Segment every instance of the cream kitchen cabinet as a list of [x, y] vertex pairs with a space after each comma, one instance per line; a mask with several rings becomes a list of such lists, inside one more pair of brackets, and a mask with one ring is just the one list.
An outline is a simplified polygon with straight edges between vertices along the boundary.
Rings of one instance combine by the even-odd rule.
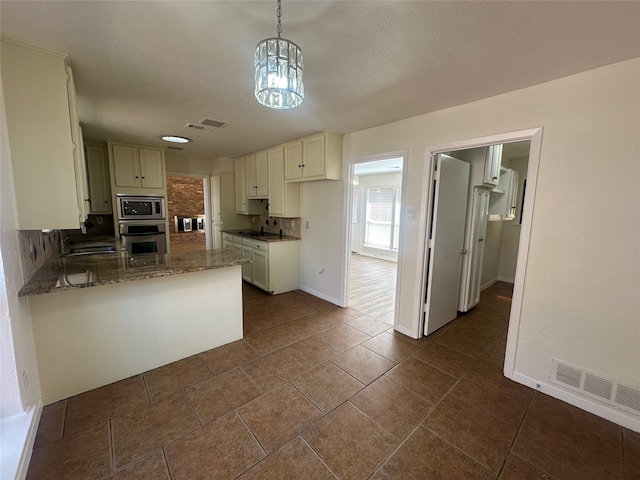
[[163, 149], [115, 144], [109, 143], [110, 155], [110, 169], [112, 185], [117, 193], [150, 193], [161, 194], [166, 190], [165, 183], [165, 161]]
[[245, 157], [234, 159], [235, 179], [235, 197], [236, 213], [243, 214], [247, 214], [248, 210], [247, 203], [246, 180], [246, 161]]
[[503, 145], [499, 144], [497, 145], [493, 145], [486, 147], [486, 153], [484, 169], [483, 182], [484, 185], [496, 187], [499, 186], [500, 180], [500, 173]]
[[5, 105], [8, 148], [11, 156], [17, 211], [17, 228], [23, 230], [56, 229], [77, 229], [86, 217], [85, 189], [86, 176], [84, 171], [80, 130], [77, 121], [72, 73], [66, 56], [3, 39], [1, 43], [1, 61], [3, 100]]
[[108, 159], [106, 147], [101, 145], [85, 144], [87, 174], [89, 187], [89, 195], [90, 213], [98, 215], [105, 214], [112, 214], [111, 194], [110, 185]]
[[293, 182], [329, 179], [334, 180], [341, 180], [342, 160], [342, 135], [330, 132], [324, 132], [301, 139], [299, 147], [297, 141], [286, 145], [285, 180]]
[[489, 214], [491, 219], [491, 217], [503, 220], [511, 220], [515, 219], [517, 210], [517, 200], [519, 176], [517, 171], [511, 169], [503, 168], [500, 171], [500, 179], [498, 187], [491, 191], [489, 206]]
[[295, 183], [285, 182], [284, 174], [287, 151], [286, 146], [272, 149], [268, 151], [269, 181], [269, 215], [276, 217], [300, 217], [300, 183]]
[[256, 154], [249, 155], [245, 157], [246, 178], [246, 196], [252, 198], [267, 198], [269, 195], [269, 181], [268, 158], [268, 151], [264, 151]]
[[241, 255], [252, 260], [252, 263], [243, 265], [243, 279], [248, 282], [272, 294], [278, 294], [297, 289], [299, 285], [299, 266], [300, 244], [299, 240], [268, 242], [223, 232], [223, 248], [228, 248]]

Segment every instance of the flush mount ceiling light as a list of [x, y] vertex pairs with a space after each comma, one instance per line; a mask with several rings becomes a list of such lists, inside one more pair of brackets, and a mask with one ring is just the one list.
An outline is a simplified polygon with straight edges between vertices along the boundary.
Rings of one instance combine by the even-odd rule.
[[291, 109], [300, 105], [304, 99], [303, 72], [303, 60], [300, 48], [294, 43], [281, 37], [281, 0], [277, 0], [277, 38], [268, 38], [258, 43], [255, 53], [255, 97], [261, 104], [274, 109]]
[[192, 140], [188, 138], [180, 136], [170, 135], [165, 135], [161, 137], [161, 139], [168, 142], [184, 144], [186, 143], [190, 143]]

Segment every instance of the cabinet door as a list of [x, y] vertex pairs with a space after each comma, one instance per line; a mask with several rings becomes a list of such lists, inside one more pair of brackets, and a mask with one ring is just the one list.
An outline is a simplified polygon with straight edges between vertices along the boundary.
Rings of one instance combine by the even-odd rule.
[[[244, 280], [250, 283], [253, 283], [254, 276], [253, 275], [253, 263], [247, 263], [242, 265], [242, 275]], [[244, 257], [253, 259], [252, 252], [252, 248], [248, 246], [241, 246], [240, 249], [240, 254]]]
[[89, 186], [90, 210], [91, 214], [112, 214], [111, 196], [109, 177], [108, 160], [105, 147], [94, 145], [86, 145], [86, 162]]
[[119, 145], [112, 145], [113, 152], [114, 180], [116, 187], [131, 187], [140, 188], [140, 173], [139, 168], [138, 149], [134, 147], [123, 146]]
[[284, 152], [283, 148], [277, 148], [269, 151], [268, 154], [270, 181], [269, 190], [269, 215], [285, 215], [285, 193], [284, 189], [285, 185], [284, 180]]
[[253, 276], [252, 283], [256, 286], [269, 292], [268, 271], [268, 252], [259, 249], [259, 247], [252, 250], [252, 272]]
[[212, 222], [222, 222], [222, 214], [221, 191], [221, 175], [215, 175], [211, 177], [210, 182], [211, 212]]
[[162, 152], [158, 150], [145, 149], [141, 148], [139, 152], [141, 187], [146, 188], [153, 188], [164, 189], [164, 172], [162, 158]]
[[485, 185], [494, 186], [498, 186], [500, 179], [500, 172], [502, 153], [503, 145], [492, 145], [487, 148], [485, 163], [483, 182]]
[[248, 155], [245, 159], [245, 174], [246, 196], [249, 197], [256, 197], [258, 188], [257, 184], [256, 169], [256, 155]]
[[284, 146], [285, 166], [284, 178], [287, 180], [298, 179], [302, 178], [302, 141], [297, 141]]
[[311, 137], [303, 141], [303, 177], [323, 177], [325, 174], [325, 138], [324, 134]]
[[268, 152], [261, 152], [256, 155], [256, 196], [259, 198], [265, 198], [269, 196], [269, 180], [268, 157]]
[[519, 174], [514, 170], [510, 170], [511, 174], [509, 183], [508, 198], [508, 207], [507, 218], [512, 219], [516, 219], [517, 205], [517, 198], [518, 188]]
[[29, 47], [12, 43], [2, 38], [1, 66], [4, 108], [6, 112], [6, 127], [10, 141], [2, 145], [10, 149], [15, 190], [18, 230], [38, 230], [47, 228], [78, 229], [78, 204], [71, 121], [65, 57]]
[[284, 152], [284, 148], [280, 147], [269, 151], [269, 215], [285, 217], [296, 217], [300, 215], [300, 186], [299, 182], [285, 182], [284, 171], [285, 167]]
[[246, 178], [246, 166], [245, 157], [235, 159], [235, 196], [236, 212], [239, 213], [246, 214], [247, 212]]

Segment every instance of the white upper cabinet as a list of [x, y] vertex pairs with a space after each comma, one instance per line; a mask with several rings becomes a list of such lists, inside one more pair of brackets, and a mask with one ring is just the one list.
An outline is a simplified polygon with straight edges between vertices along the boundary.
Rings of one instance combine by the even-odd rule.
[[303, 138], [301, 142], [301, 152], [299, 156], [297, 142], [292, 142], [284, 147], [291, 153], [287, 157], [285, 180], [294, 182], [299, 181], [326, 180], [324, 179], [337, 180], [341, 179], [342, 161], [342, 135], [328, 132], [318, 134]]
[[489, 215], [498, 217], [503, 220], [512, 220], [516, 218], [518, 186], [519, 176], [517, 171], [503, 167], [500, 171], [500, 179], [498, 187], [491, 191], [489, 207]]
[[285, 174], [284, 179], [289, 180], [302, 179], [302, 140], [298, 140], [284, 145], [285, 163]]
[[162, 194], [166, 190], [165, 183], [165, 167], [164, 150], [158, 149], [126, 145], [110, 144], [110, 165], [112, 176], [112, 183], [115, 188], [116, 193], [147, 193]]
[[500, 171], [502, 156], [503, 145], [499, 144], [500, 145], [492, 145], [487, 147], [486, 152], [485, 164], [484, 169], [483, 184], [489, 186], [498, 187], [500, 180]]
[[267, 198], [269, 194], [269, 187], [268, 154], [267, 150], [256, 154], [249, 155], [245, 157], [246, 179], [246, 196], [252, 198]]
[[269, 173], [269, 215], [277, 217], [300, 217], [300, 185], [297, 183], [291, 183], [285, 182], [285, 168], [287, 151], [286, 146], [272, 149], [268, 151]]
[[107, 151], [105, 147], [100, 145], [85, 144], [86, 158], [86, 164], [89, 188], [89, 193], [90, 213], [95, 214], [111, 214], [112, 210], [111, 197]]
[[14, 181], [18, 223], [18, 229], [25, 230], [54, 229], [77, 229], [85, 218], [84, 212], [83, 183], [86, 177], [83, 171], [78, 171], [83, 164], [81, 138], [75, 111], [73, 83], [67, 57], [2, 39], [1, 46], [2, 89], [6, 115], [6, 122]]
[[246, 181], [246, 159], [244, 157], [234, 159], [235, 177], [235, 203], [236, 213], [247, 214], [247, 204]]

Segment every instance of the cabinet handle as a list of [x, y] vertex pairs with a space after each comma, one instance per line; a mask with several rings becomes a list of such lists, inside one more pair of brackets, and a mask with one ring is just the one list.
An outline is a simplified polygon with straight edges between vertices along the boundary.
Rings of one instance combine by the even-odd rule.
[[301, 168], [303, 166], [299, 164], [298, 167], [299, 168]]
[[145, 179], [144, 175], [143, 177], [142, 175], [142, 179]]
[[493, 178], [493, 180], [495, 180], [499, 178], [495, 176], [491, 178]]
[[138, 177], [140, 176], [135, 176], [136, 179], [140, 178]]

